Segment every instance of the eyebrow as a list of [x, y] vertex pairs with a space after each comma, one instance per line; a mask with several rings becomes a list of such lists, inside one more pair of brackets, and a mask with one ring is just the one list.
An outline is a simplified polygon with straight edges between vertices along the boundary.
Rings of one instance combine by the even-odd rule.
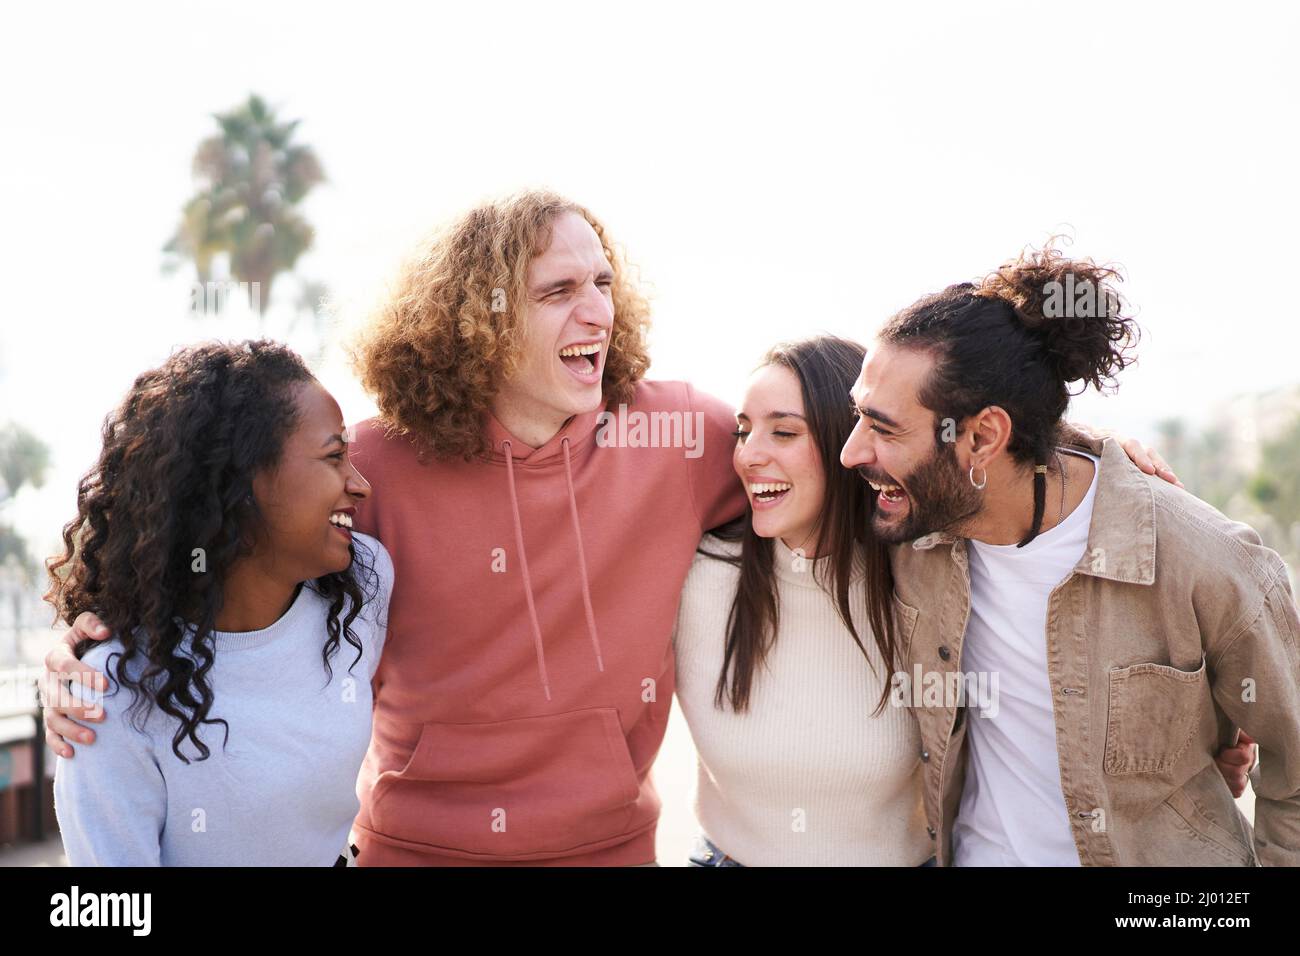
[[903, 427], [888, 416], [874, 408], [869, 407], [862, 410], [863, 414], [867, 417], [880, 421], [890, 427], [897, 428]]
[[[531, 293], [536, 296], [543, 296], [559, 290], [579, 284], [580, 280], [573, 277], [567, 277], [552, 281], [536, 288]], [[595, 279], [613, 279], [613, 269], [606, 268], [596, 273]]]
[[323, 448], [335, 443], [346, 445], [348, 444], [347, 440], [344, 436], [344, 434], [333, 434], [328, 437], [321, 447]]
[[850, 400], [853, 405], [864, 417], [868, 417], [883, 423], [888, 426], [899, 429], [903, 427], [887, 415], [879, 410], [872, 407], [863, 407], [858, 401], [853, 391], [850, 391]]
[[[802, 421], [806, 421], [804, 416], [797, 413], [786, 411], [773, 411], [764, 417], [768, 420], [775, 420], [783, 418], [796, 418]], [[750, 420], [748, 416], [742, 412], [736, 412], [736, 419]]]

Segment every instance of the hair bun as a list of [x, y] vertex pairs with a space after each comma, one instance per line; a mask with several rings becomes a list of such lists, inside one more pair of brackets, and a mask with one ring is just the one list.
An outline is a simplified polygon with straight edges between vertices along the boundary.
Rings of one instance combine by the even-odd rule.
[[1123, 277], [1115, 267], [1097, 265], [1090, 259], [1069, 259], [1053, 246], [1054, 236], [1042, 250], [1026, 250], [976, 283], [973, 295], [1003, 300], [1020, 323], [1041, 337], [1045, 349], [1064, 383], [1083, 382], [1100, 390], [1115, 384], [1114, 376], [1135, 359], [1129, 353], [1141, 334], [1133, 317], [1124, 315], [1125, 304], [1114, 284]]

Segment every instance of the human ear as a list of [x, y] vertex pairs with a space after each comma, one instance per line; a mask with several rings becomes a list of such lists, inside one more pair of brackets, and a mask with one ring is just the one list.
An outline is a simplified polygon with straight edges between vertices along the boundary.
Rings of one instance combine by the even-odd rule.
[[968, 449], [970, 458], [969, 465], [976, 467], [985, 467], [1002, 453], [1009, 443], [1012, 433], [1012, 424], [1009, 415], [1000, 406], [989, 406], [972, 416], [968, 430]]

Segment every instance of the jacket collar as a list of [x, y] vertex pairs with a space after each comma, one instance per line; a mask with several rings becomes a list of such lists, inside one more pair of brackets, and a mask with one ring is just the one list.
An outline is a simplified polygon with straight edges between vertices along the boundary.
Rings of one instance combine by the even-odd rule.
[[[1075, 437], [1070, 443], [1101, 458], [1086, 551], [1074, 568], [1079, 573], [1122, 582], [1149, 585], [1155, 580], [1156, 533], [1154, 493], [1147, 477], [1133, 464], [1120, 446], [1111, 438]], [[964, 545], [964, 539], [947, 532], [935, 532], [912, 541], [914, 550], [928, 550], [940, 544]]]

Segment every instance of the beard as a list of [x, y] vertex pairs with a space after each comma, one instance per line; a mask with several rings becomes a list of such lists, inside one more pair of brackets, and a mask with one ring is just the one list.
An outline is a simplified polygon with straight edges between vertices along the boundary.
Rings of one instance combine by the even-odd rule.
[[[900, 516], [885, 515], [873, 500], [871, 525], [876, 538], [888, 544], [899, 544], [940, 530], [958, 534], [962, 525], [981, 511], [983, 500], [982, 491], [975, 488], [957, 464], [954, 445], [945, 443], [901, 481], [885, 478], [884, 483], [899, 483], [907, 494], [908, 510]], [[871, 480], [881, 481], [872, 475]]]

